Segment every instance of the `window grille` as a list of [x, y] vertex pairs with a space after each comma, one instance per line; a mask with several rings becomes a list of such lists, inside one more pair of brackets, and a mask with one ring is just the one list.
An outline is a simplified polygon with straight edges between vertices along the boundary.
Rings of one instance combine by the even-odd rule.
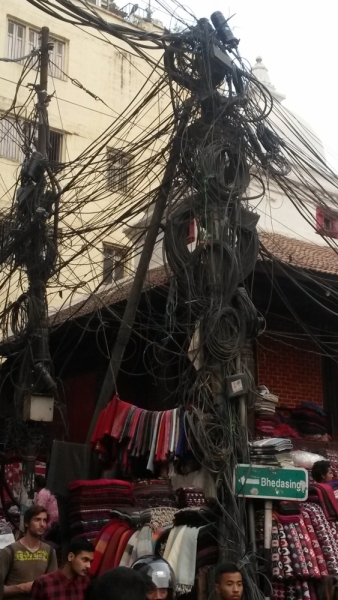
[[132, 158], [129, 154], [123, 152], [118, 150], [108, 150], [107, 156], [108, 158], [108, 171], [107, 175], [108, 179], [108, 187], [110, 191], [115, 192], [122, 192], [126, 193], [128, 191], [129, 177], [129, 169]]
[[103, 244], [103, 282], [106, 284], [110, 284], [114, 281], [117, 281], [123, 279], [125, 275], [125, 264], [123, 256], [124, 250], [120, 247], [109, 244]]
[[25, 55], [25, 27], [22, 25], [13, 21], [9, 20], [8, 22], [7, 39], [7, 58], [14, 59], [20, 58], [20, 57]]
[[48, 156], [50, 163], [56, 164], [62, 162], [62, 152], [63, 134], [61, 133], [50, 130], [49, 135], [49, 140], [50, 144], [48, 152]]
[[[40, 47], [40, 31], [30, 27], [29, 28], [10, 20], [8, 22], [7, 47], [7, 58], [16, 59], [27, 54]], [[53, 49], [50, 53], [49, 60], [49, 74], [53, 77], [61, 79], [67, 79], [64, 74], [65, 68], [66, 43], [51, 37], [50, 40], [53, 44]], [[32, 57], [32, 66], [38, 69], [39, 61], [36, 57]], [[25, 37], [28, 30], [28, 39], [26, 47]]]
[[50, 55], [49, 72], [51, 76], [57, 78], [61, 79], [65, 79], [65, 75], [63, 73], [65, 70], [65, 50], [66, 44], [63, 42], [56, 39], [49, 40], [53, 43], [53, 49]]
[[13, 160], [20, 162], [23, 156], [22, 149], [23, 134], [21, 126], [14, 119], [7, 117], [0, 119], [0, 156]]

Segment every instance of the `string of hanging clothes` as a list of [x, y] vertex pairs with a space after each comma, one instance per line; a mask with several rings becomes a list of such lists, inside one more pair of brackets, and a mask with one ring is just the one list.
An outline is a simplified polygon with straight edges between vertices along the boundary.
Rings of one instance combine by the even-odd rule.
[[131, 472], [133, 460], [143, 459], [147, 470], [154, 473], [157, 467], [168, 463], [179, 462], [191, 454], [188, 440], [186, 434], [185, 411], [182, 407], [163, 411], [151, 411], [139, 408], [114, 396], [111, 402], [101, 412], [91, 440], [91, 448], [99, 454], [102, 460], [108, 460], [119, 465], [123, 473], [127, 474]]

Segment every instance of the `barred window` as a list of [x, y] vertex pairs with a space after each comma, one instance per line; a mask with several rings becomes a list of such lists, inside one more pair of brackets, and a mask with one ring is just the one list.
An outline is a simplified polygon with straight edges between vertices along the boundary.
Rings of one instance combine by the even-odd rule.
[[51, 76], [57, 78], [61, 79], [65, 79], [64, 70], [65, 72], [65, 54], [66, 44], [63, 42], [56, 39], [51, 38], [50, 40], [53, 44], [53, 49], [50, 55], [49, 72]]
[[61, 133], [50, 130], [49, 135], [50, 146], [48, 152], [48, 157], [50, 162], [55, 164], [62, 162], [62, 154], [63, 134]]
[[[17, 59], [39, 48], [41, 43], [41, 35], [40, 31], [31, 27], [27, 28], [19, 23], [9, 20], [8, 23], [7, 46], [7, 57], [13, 59]], [[49, 74], [53, 77], [61, 79], [66, 79], [64, 73], [65, 69], [66, 47], [65, 42], [59, 40], [51, 37], [49, 42], [53, 43], [53, 49], [50, 53], [49, 58]], [[32, 66], [38, 69], [39, 60], [35, 56], [32, 60]], [[27, 46], [25, 38], [27, 34]]]
[[7, 58], [14, 59], [20, 58], [25, 55], [25, 27], [22, 25], [13, 21], [9, 20], [8, 22], [7, 39]]
[[110, 149], [107, 151], [108, 165], [108, 170], [107, 174], [108, 182], [108, 189], [113, 192], [122, 192], [126, 193], [128, 190], [129, 168], [133, 158], [130, 154], [117, 150]]
[[[17, 121], [13, 118], [7, 116], [0, 119], [0, 156], [22, 163], [24, 156], [23, 150], [24, 146], [34, 149], [36, 143], [37, 131], [31, 122]], [[57, 164], [62, 162], [62, 156], [63, 134], [50, 129], [49, 136], [50, 145], [48, 151], [48, 158], [51, 163]]]
[[22, 137], [23, 135], [22, 128], [19, 123], [14, 120], [15, 119], [8, 117], [0, 119], [0, 156], [13, 160], [20, 162], [23, 156], [22, 151]]
[[114, 281], [122, 280], [125, 276], [125, 261], [124, 256], [125, 250], [121, 247], [109, 244], [103, 243], [103, 282], [106, 284], [110, 284]]

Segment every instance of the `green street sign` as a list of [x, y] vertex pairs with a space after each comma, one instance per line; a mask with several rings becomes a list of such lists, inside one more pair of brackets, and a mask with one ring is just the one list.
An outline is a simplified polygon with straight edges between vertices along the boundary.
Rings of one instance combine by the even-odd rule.
[[234, 486], [235, 495], [244, 497], [287, 500], [302, 501], [306, 500], [308, 495], [308, 474], [306, 470], [302, 468], [277, 468], [270, 466], [250, 465], [240, 464], [235, 467]]

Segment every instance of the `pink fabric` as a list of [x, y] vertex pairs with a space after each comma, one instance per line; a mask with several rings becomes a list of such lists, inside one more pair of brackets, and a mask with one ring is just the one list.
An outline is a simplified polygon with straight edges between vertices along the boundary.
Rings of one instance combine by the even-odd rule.
[[48, 530], [52, 524], [58, 522], [59, 518], [58, 511], [57, 501], [54, 495], [50, 491], [43, 487], [37, 494], [35, 499], [34, 504], [44, 507], [47, 511], [49, 519], [48, 524]]

